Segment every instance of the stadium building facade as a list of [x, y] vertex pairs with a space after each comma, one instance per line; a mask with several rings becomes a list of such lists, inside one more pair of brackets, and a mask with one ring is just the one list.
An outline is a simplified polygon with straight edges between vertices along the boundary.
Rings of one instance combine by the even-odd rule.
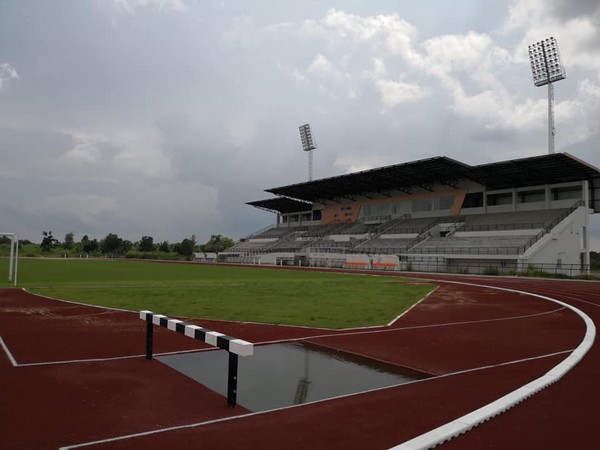
[[585, 274], [589, 269], [589, 215], [600, 211], [600, 170], [566, 152], [473, 166], [445, 157], [437, 157], [285, 186], [267, 189], [275, 197], [246, 203], [276, 214], [276, 224], [248, 236], [220, 256], [220, 261], [262, 264], [428, 271], [458, 273], [522, 273], [532, 269], [571, 275]]

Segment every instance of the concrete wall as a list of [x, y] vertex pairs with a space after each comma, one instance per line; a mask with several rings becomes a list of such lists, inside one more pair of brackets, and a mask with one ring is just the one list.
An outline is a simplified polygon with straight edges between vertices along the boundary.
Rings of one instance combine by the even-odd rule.
[[588, 212], [585, 207], [580, 207], [554, 228], [551, 232], [547, 234], [529, 249], [524, 255], [528, 264], [555, 263], [559, 262], [564, 265], [577, 264], [581, 263], [581, 253], [589, 251], [583, 247], [586, 219]]

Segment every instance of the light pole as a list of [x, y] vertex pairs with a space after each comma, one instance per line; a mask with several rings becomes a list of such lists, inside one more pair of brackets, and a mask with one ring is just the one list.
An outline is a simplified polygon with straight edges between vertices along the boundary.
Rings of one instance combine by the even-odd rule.
[[310, 124], [304, 124], [299, 127], [299, 129], [302, 145], [304, 151], [308, 152], [308, 175], [309, 181], [313, 181], [313, 158], [312, 151], [317, 148], [316, 144], [313, 139], [310, 128]]
[[554, 94], [553, 83], [566, 78], [565, 70], [561, 63], [557, 43], [554, 37], [551, 37], [529, 46], [529, 53], [534, 83], [537, 87], [548, 85], [548, 150], [549, 154], [555, 153], [554, 144], [555, 132], [553, 111], [554, 101]]

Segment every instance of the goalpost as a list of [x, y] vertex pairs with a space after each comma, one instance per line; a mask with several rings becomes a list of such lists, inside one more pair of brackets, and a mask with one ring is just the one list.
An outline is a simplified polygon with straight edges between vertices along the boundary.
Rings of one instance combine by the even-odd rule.
[[17, 286], [18, 270], [18, 238], [16, 233], [4, 233], [0, 232], [0, 237], [5, 236], [11, 238], [10, 247], [9, 262], [8, 279], [8, 283], [12, 282], [15, 287]]

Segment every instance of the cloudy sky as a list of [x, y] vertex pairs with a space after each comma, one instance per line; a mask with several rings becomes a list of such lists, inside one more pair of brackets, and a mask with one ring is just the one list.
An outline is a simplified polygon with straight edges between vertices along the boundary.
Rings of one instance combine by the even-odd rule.
[[[595, 0], [457, 0], [453, 1], [329, 0], [280, 1], [272, 0], [0, 0], [0, 230], [39, 242], [42, 230], [51, 230], [61, 241], [67, 231], [102, 239], [109, 232], [134, 241], [145, 235], [174, 242], [194, 234], [201, 243], [217, 232], [236, 239], [273, 223], [274, 216], [243, 204], [268, 197], [264, 189], [307, 180], [307, 159], [300, 146], [297, 126], [309, 122], [319, 146], [314, 155], [314, 178], [441, 155], [476, 164], [547, 153], [547, 90], [533, 85], [528, 58], [528, 45], [554, 35], [559, 44], [568, 79], [555, 84], [557, 147], [600, 167], [600, 4]], [[600, 237], [600, 220], [593, 220], [592, 234]]]

